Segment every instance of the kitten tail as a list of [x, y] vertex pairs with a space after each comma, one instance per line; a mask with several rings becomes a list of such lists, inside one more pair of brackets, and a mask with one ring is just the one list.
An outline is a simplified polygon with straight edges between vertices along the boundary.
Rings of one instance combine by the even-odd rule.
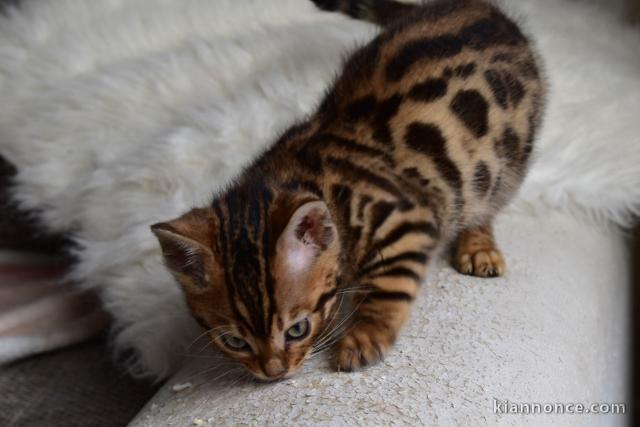
[[353, 18], [370, 22], [377, 24], [381, 26], [386, 26], [408, 14], [419, 6], [418, 4], [409, 4], [391, 0], [311, 0], [317, 7], [323, 10], [341, 12]]

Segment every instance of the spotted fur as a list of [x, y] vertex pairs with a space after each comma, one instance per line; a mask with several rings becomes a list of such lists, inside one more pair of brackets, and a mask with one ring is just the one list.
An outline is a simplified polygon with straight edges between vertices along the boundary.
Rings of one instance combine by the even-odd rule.
[[[335, 363], [338, 369], [351, 370], [376, 362], [388, 351], [406, 320], [426, 273], [427, 265], [440, 248], [452, 241], [455, 245], [453, 265], [461, 272], [485, 277], [503, 274], [506, 266], [492, 236], [491, 221], [496, 212], [509, 201], [524, 178], [542, 110], [544, 91], [533, 50], [517, 25], [489, 3], [478, 0], [433, 1], [421, 6], [385, 0], [314, 0], [319, 7], [374, 21], [384, 29], [372, 42], [354, 52], [313, 116], [291, 128], [206, 207], [194, 209], [176, 220], [152, 226], [162, 246], [166, 265], [183, 287], [192, 312], [210, 332], [211, 338], [224, 352], [244, 364], [257, 378], [276, 379], [293, 374], [311, 353], [336, 341]], [[337, 314], [344, 296], [353, 313], [339, 328]]]

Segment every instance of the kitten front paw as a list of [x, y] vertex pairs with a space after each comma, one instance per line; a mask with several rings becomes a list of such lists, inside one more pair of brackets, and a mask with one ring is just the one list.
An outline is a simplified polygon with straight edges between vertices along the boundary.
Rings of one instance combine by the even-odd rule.
[[473, 252], [474, 251], [459, 251], [456, 255], [454, 264], [456, 268], [460, 273], [470, 275], [481, 277], [493, 277], [502, 276], [506, 269], [505, 261], [500, 251], [496, 248], [487, 248]]
[[337, 370], [349, 372], [374, 364], [383, 359], [384, 356], [391, 346], [393, 340], [388, 334], [386, 328], [371, 324], [357, 324], [338, 342], [335, 362]]

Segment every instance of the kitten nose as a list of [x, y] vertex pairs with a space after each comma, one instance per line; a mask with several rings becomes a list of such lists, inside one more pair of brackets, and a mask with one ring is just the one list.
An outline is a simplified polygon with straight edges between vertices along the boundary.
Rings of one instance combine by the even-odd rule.
[[269, 378], [276, 379], [282, 376], [286, 373], [286, 369], [283, 365], [280, 359], [272, 358], [265, 364], [264, 369], [265, 373]]

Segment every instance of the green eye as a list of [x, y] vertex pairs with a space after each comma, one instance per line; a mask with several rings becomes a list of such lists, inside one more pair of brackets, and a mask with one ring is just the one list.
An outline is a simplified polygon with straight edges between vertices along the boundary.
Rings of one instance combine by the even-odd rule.
[[289, 328], [286, 332], [286, 340], [288, 341], [301, 339], [307, 336], [309, 332], [309, 321], [306, 319], [298, 322]]
[[245, 351], [249, 349], [249, 345], [248, 344], [244, 339], [234, 336], [230, 336], [226, 338], [225, 337], [224, 342], [226, 346], [233, 350], [240, 351]]

